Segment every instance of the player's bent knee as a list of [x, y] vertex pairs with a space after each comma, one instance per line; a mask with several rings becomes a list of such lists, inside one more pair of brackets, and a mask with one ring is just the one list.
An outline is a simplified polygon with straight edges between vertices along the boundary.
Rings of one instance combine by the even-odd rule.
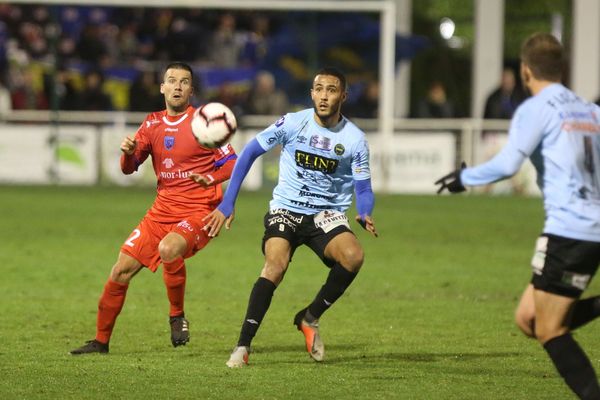
[[344, 249], [342, 252], [340, 262], [344, 267], [352, 272], [358, 272], [363, 264], [364, 260], [364, 252], [361, 247], [356, 246], [355, 246]]
[[172, 261], [180, 256], [178, 247], [164, 240], [159, 243], [158, 249], [160, 257], [163, 261], [168, 262]]

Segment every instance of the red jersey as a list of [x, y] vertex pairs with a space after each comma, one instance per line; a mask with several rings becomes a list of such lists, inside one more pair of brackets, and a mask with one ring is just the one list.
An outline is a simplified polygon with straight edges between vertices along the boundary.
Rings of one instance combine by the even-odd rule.
[[189, 106], [185, 113], [174, 117], [168, 116], [166, 110], [149, 114], [138, 129], [135, 136], [137, 144], [134, 153], [130, 156], [122, 155], [121, 164], [124, 173], [132, 173], [151, 154], [153, 166], [157, 179], [157, 196], [154, 203], [148, 213], [149, 218], [158, 222], [169, 223], [178, 222], [198, 211], [212, 210], [220, 203], [222, 196], [221, 182], [228, 179], [231, 171], [221, 179], [216, 180], [214, 185], [204, 187], [189, 178], [189, 174], [212, 175], [224, 164], [235, 159], [236, 155], [230, 144], [216, 149], [205, 148], [196, 141], [191, 130], [191, 119], [195, 109]]

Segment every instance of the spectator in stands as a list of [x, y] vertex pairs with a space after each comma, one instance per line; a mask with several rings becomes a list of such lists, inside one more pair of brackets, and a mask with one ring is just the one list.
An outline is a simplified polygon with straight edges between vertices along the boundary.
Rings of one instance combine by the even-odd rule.
[[103, 90], [104, 76], [99, 70], [90, 70], [85, 76], [84, 81], [85, 85], [81, 95], [80, 110], [86, 110], [109, 111], [113, 109], [112, 100]]
[[211, 38], [211, 44], [208, 57], [211, 62], [217, 67], [228, 68], [233, 68], [238, 66], [239, 59], [244, 43], [243, 33], [236, 31], [236, 17], [231, 13], [225, 13], [220, 16], [219, 23]]
[[245, 111], [249, 114], [262, 115], [281, 115], [289, 111], [288, 99], [286, 94], [281, 90], [276, 88], [274, 75], [267, 71], [259, 71], [255, 77], [253, 86], [246, 101]]
[[32, 70], [27, 68], [23, 70], [19, 70], [13, 69], [11, 76], [12, 83], [11, 94], [12, 109], [19, 110], [33, 110], [48, 109], [48, 100], [42, 88], [42, 84], [36, 81], [36, 76]]
[[526, 97], [524, 93], [517, 84], [514, 70], [509, 67], [503, 68], [500, 86], [489, 95], [486, 101], [484, 113], [484, 118], [489, 119], [511, 119], [515, 110]]
[[416, 111], [413, 117], [420, 118], [456, 118], [458, 115], [454, 103], [448, 100], [445, 87], [440, 81], [433, 81], [430, 85], [425, 98], [421, 99], [417, 105]]
[[209, 99], [210, 102], [219, 102], [229, 107], [237, 117], [238, 117], [244, 114], [244, 98], [246, 94], [243, 88], [237, 85], [230, 81], [224, 81], [219, 87], [216, 95]]
[[88, 24], [83, 29], [81, 36], [77, 45], [76, 51], [81, 60], [97, 66], [108, 54], [105, 44], [100, 36], [101, 28], [99, 24]]
[[159, 92], [158, 85], [156, 82], [154, 72], [147, 70], [141, 72], [130, 87], [129, 92], [129, 111], [144, 112], [156, 111], [164, 108], [164, 100], [162, 95], [157, 95]]
[[49, 70], [44, 73], [43, 77], [44, 93], [48, 100], [50, 110], [51, 109], [70, 110], [74, 110], [78, 108], [80, 103], [80, 95], [76, 87], [74, 74], [61, 64], [57, 66], [55, 71]]
[[357, 118], [378, 118], [379, 98], [380, 91], [379, 86], [379, 82], [375, 80], [369, 80], [364, 87], [361, 93], [355, 102], [347, 107], [344, 115]]
[[240, 57], [240, 64], [253, 66], [256, 65], [260, 65], [265, 58], [268, 50], [268, 43], [270, 32], [270, 18], [263, 14], [257, 14], [252, 17], [251, 24], [251, 30], [246, 36]]
[[77, 74], [61, 67], [56, 74], [56, 94], [58, 97], [58, 102], [60, 110], [78, 110], [81, 100], [81, 92], [77, 89], [77, 85], [75, 82], [77, 78]]

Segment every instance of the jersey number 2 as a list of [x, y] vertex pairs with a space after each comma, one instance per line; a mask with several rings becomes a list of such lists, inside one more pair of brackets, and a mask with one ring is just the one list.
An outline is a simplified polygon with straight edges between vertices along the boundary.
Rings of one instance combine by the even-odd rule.
[[138, 229], [134, 229], [133, 233], [130, 237], [125, 243], [127, 246], [134, 247], [134, 245], [133, 241], [138, 238], [141, 234], [141, 231]]

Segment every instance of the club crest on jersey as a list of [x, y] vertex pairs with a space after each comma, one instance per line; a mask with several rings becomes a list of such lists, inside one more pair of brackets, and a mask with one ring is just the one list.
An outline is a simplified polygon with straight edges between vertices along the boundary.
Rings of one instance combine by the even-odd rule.
[[164, 145], [167, 150], [171, 150], [174, 146], [175, 141], [175, 137], [171, 136], [165, 136], [164, 139]]
[[340, 143], [339, 143], [335, 145], [334, 150], [335, 154], [339, 156], [343, 155], [345, 151], [345, 147]]
[[309, 146], [317, 149], [324, 150], [328, 151], [331, 150], [331, 140], [330, 138], [318, 135], [314, 135], [310, 137]]

